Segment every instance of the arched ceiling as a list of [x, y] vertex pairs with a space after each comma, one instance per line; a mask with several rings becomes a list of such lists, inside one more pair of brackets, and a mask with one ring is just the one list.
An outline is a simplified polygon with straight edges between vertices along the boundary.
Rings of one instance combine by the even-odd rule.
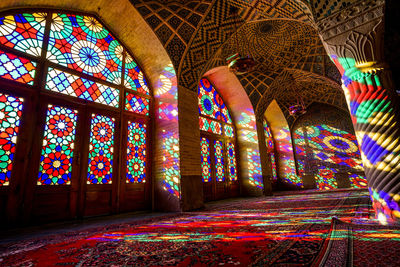
[[343, 110], [347, 111], [347, 106], [345, 97], [340, 86], [335, 82], [325, 77], [316, 74], [295, 69], [286, 69], [270, 84], [270, 90], [266, 91], [260, 100], [256, 108], [256, 112], [258, 116], [263, 116], [265, 111], [273, 100], [276, 100], [287, 120], [290, 126], [294, 122], [295, 118], [289, 115], [289, 107], [297, 103], [301, 99], [306, 107], [308, 107], [315, 102], [323, 103], [338, 107]]
[[[255, 71], [245, 75], [238, 76], [250, 99], [252, 104], [257, 111], [264, 106], [259, 104], [262, 99], [267, 99], [266, 95], [270, 95], [271, 85], [279, 78], [281, 83], [285, 76], [281, 74], [287, 69], [299, 69], [309, 80], [298, 83], [306, 84], [320, 92], [313, 83], [313, 79], [320, 76], [340, 83], [340, 74], [327, 55], [316, 30], [313, 16], [323, 17], [347, 5], [349, 1], [331, 0], [327, 1], [287, 0], [260, 0], [256, 1], [240, 0], [191, 0], [187, 1], [179, 0], [131, 0], [132, 3], [157, 35], [169, 54], [174, 65], [177, 70], [178, 84], [183, 87], [193, 91], [197, 91], [197, 83], [204, 73], [216, 67], [226, 65], [226, 58], [237, 52], [236, 41], [243, 49], [242, 54], [250, 54], [259, 62]], [[232, 7], [237, 7], [240, 19], [229, 12]], [[294, 97], [291, 92], [286, 90], [289, 100]], [[274, 90], [279, 89], [275, 86]]]
[[[178, 71], [178, 76], [179, 84], [189, 89], [196, 88], [198, 80], [204, 72], [204, 66], [218, 49], [234, 32], [236, 23], [239, 26], [246, 22], [262, 19], [275, 18], [287, 18], [309, 23], [311, 18], [311, 13], [308, 9], [307, 5], [298, 0], [288, 0], [284, 1], [280, 0], [260, 0], [256, 1], [240, 0], [191, 0], [187, 1], [179, 0], [130, 0], [150, 26], [155, 32], [168, 52], [175, 67]], [[240, 21], [228, 12], [233, 5], [239, 9]]]

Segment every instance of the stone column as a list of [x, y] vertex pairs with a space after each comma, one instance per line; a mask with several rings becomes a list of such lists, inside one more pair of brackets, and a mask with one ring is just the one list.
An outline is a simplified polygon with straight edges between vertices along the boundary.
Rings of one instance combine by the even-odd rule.
[[377, 217], [382, 224], [391, 223], [400, 223], [400, 128], [399, 99], [395, 91], [390, 71], [383, 58], [384, 0], [369, 0], [359, 2], [317, 22], [319, 32], [327, 52], [339, 70], [342, 76], [342, 86], [347, 100], [356, 134], [360, 147], [364, 168], [373, 205]]

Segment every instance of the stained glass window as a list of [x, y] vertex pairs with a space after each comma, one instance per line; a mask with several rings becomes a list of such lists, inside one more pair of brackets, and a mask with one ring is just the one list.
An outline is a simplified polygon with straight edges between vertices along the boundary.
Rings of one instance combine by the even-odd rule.
[[24, 58], [16, 56], [10, 53], [6, 53], [0, 50], [0, 77], [11, 80], [30, 85], [33, 85], [36, 69], [36, 63]]
[[209, 132], [221, 135], [222, 131], [222, 128], [221, 123], [202, 117], [200, 117], [199, 120], [200, 130]]
[[71, 173], [72, 167], [74, 146], [76, 122], [77, 118], [77, 111], [65, 107], [49, 105], [47, 110], [46, 123], [44, 134], [41, 156], [41, 160], [39, 168], [38, 185], [69, 185], [71, 182]]
[[146, 139], [147, 135], [146, 130], [146, 125], [141, 123], [133, 122], [128, 122], [128, 129], [127, 152], [127, 157], [126, 180], [127, 183], [146, 183]]
[[127, 55], [126, 59], [125, 72], [125, 86], [128, 88], [143, 94], [149, 94], [149, 89], [148, 89], [146, 80], [143, 74], [136, 63], [133, 60], [131, 56]]
[[216, 180], [219, 181], [225, 181], [225, 172], [224, 168], [225, 168], [224, 164], [223, 147], [223, 142], [221, 141], [215, 140], [214, 143], [214, 153], [215, 157], [216, 175]]
[[92, 114], [91, 125], [90, 141], [89, 146], [89, 162], [87, 180], [87, 184], [111, 184], [112, 180], [113, 155], [114, 133], [115, 119], [105, 116], [96, 114]]
[[145, 98], [140, 97], [130, 93], [126, 93], [125, 108], [127, 110], [136, 113], [145, 115], [149, 115], [149, 100]]
[[227, 153], [228, 167], [228, 171], [229, 179], [232, 181], [236, 181], [237, 179], [237, 173], [236, 162], [235, 151], [235, 147], [233, 143], [229, 142], [228, 141], [227, 148]]
[[119, 107], [119, 90], [70, 74], [53, 68], [49, 68], [47, 78], [46, 89], [57, 92], [87, 100], [115, 107]]
[[5, 186], [9, 185], [13, 163], [16, 144], [19, 130], [20, 120], [22, 114], [23, 104], [23, 99], [5, 94], [0, 93], [0, 186]]
[[50, 61], [116, 84], [121, 84], [123, 52], [123, 48], [119, 43], [102, 24], [92, 17], [79, 15], [54, 13], [52, 18], [50, 34], [47, 57]]
[[29, 14], [23, 13], [25, 14], [9, 15], [4, 17], [0, 17], [0, 43], [6, 46], [29, 54], [35, 56], [40, 56], [42, 48], [44, 36], [44, 31], [46, 20], [46, 13], [35, 13]]
[[[198, 104], [200, 117], [199, 118], [199, 127], [201, 131], [208, 132], [217, 135], [221, 140], [201, 138], [203, 182], [213, 181], [222, 182], [226, 180], [225, 176], [231, 181], [237, 181], [236, 157], [233, 143], [231, 139], [235, 137], [234, 128], [232, 125], [232, 120], [227, 107], [220, 95], [210, 82], [205, 78], [200, 80], [198, 88]], [[213, 145], [213, 154], [210, 155], [209, 141]], [[213, 159], [213, 163], [211, 167], [211, 159]], [[224, 150], [226, 146], [226, 153]], [[227, 174], [224, 173], [226, 169]], [[226, 156], [226, 162], [224, 159]]]
[[203, 182], [210, 182], [211, 180], [211, 165], [210, 150], [210, 146], [208, 138], [202, 137], [200, 142], [201, 150], [201, 159], [202, 157], [201, 164], [202, 174]]
[[228, 123], [232, 124], [232, 120], [228, 110], [220, 95], [219, 94], [212, 85], [207, 79], [203, 78], [200, 82], [198, 89], [199, 107], [199, 112], [201, 115], [210, 117]]
[[[74, 101], [71, 97], [82, 99], [81, 104], [91, 102], [114, 108], [111, 114], [126, 122], [119, 114], [127, 115], [127, 111], [134, 113], [129, 115], [127, 132], [121, 134], [128, 136], [127, 174], [126, 179], [127, 183], [137, 183], [146, 182], [147, 123], [148, 119], [141, 118], [142, 123], [136, 122], [137, 114], [150, 116], [150, 91], [144, 74], [132, 56], [99, 20], [90, 15], [68, 14], [50, 10], [43, 12], [37, 12], [14, 14], [0, 17], [0, 62], [0, 82], [7, 85], [6, 79], [29, 85], [34, 85], [37, 73], [43, 73], [46, 77], [46, 83], [40, 88], [24, 86], [29, 91], [35, 90], [40, 95], [47, 89], [46, 95], [51, 94], [51, 98], [46, 98], [51, 103], [66, 103]], [[90, 119], [90, 130], [82, 123], [77, 123], [79, 111], [69, 108], [49, 103], [47, 107], [46, 120], [42, 135], [41, 155], [36, 185], [70, 185], [76, 180], [72, 176], [74, 157], [74, 149], [79, 149], [80, 154], [85, 147], [85, 141], [75, 144], [79, 140], [86, 140], [85, 137], [75, 140], [76, 131], [90, 134], [89, 147], [88, 163], [87, 184], [111, 184], [113, 176], [114, 144], [115, 118], [106, 115], [92, 114], [94, 107], [100, 109], [100, 105], [83, 105], [76, 109], [84, 108]], [[2, 125], [0, 132], [0, 186], [9, 184], [19, 124], [24, 99], [0, 93], [0, 121]], [[172, 176], [174, 188], [179, 193], [175, 176]], [[177, 109], [173, 109], [169, 112], [176, 118]], [[168, 80], [170, 89], [177, 84]], [[19, 86], [10, 90], [20, 90]], [[39, 153], [31, 153], [38, 157]], [[24, 88], [22, 94], [27, 92]], [[82, 128], [76, 129], [80, 124]]]

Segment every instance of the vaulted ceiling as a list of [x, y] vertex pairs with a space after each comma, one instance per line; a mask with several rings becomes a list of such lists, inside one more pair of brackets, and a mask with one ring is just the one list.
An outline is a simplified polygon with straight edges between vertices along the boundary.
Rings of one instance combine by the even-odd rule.
[[[239, 46], [245, 54], [251, 54], [257, 61], [256, 71], [238, 77], [250, 98], [256, 113], [262, 114], [271, 100], [275, 98], [286, 115], [291, 100], [299, 97], [292, 88], [294, 83], [307, 104], [317, 101], [331, 104], [346, 109], [345, 99], [340, 88], [340, 76], [336, 68], [326, 54], [315, 27], [315, 20], [323, 18], [356, 1], [328, 0], [194, 0], [188, 1], [178, 0], [131, 0], [131, 2], [159, 38], [170, 57], [177, 72], [179, 85], [196, 92], [198, 82], [203, 74], [214, 67], [226, 65], [226, 58], [235, 53]], [[228, 11], [235, 6], [239, 12], [239, 19]]]

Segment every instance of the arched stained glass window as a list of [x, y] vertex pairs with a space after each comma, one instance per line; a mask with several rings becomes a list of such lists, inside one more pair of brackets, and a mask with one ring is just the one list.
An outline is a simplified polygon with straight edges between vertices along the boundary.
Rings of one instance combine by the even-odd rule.
[[[27, 179], [36, 179], [36, 184], [42, 188], [46, 186], [69, 186], [113, 184], [120, 179], [126, 184], [143, 184], [147, 182], [148, 127], [150, 118], [151, 93], [144, 74], [132, 55], [95, 16], [46, 10], [42, 12], [29, 12], [25, 10], [0, 16], [0, 186], [6, 186], [12, 183], [13, 160], [16, 152], [17, 136], [22, 130], [27, 136], [34, 136], [27, 146], [33, 146], [32, 155], [28, 156], [30, 169]], [[25, 115], [35, 120], [30, 127], [21, 123]], [[29, 106], [31, 110], [24, 112], [25, 106]]]
[[235, 129], [233, 125], [231, 116], [227, 107], [219, 93], [207, 78], [201, 78], [198, 89], [199, 121], [199, 125], [201, 132], [201, 138], [200, 142], [201, 148], [201, 160], [202, 176], [206, 191], [207, 184], [217, 184], [216, 187], [221, 183], [230, 183], [238, 181], [237, 163], [235, 147], [236, 142]]
[[275, 156], [275, 147], [273, 138], [268, 124], [266, 120], [264, 118], [263, 122], [265, 138], [266, 143], [267, 147], [267, 152], [269, 156], [271, 161], [272, 175], [272, 180], [273, 182], [277, 180], [277, 174]]

